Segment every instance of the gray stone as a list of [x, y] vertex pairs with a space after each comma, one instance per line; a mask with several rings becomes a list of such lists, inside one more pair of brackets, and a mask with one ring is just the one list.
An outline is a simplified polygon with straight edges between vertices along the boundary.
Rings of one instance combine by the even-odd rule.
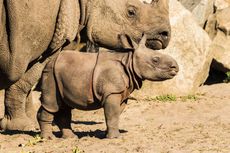
[[201, 27], [203, 27], [209, 16], [210, 15], [214, 12], [214, 0], [177, 0], [180, 1], [183, 6], [191, 12], [192, 12], [196, 19], [196, 20]]
[[213, 4], [214, 6], [214, 1], [212, 0], [201, 0], [199, 4], [192, 10], [192, 12], [196, 19], [198, 23], [201, 27], [204, 27], [204, 25], [210, 15], [213, 14], [214, 10]]
[[228, 7], [230, 7], [230, 0], [215, 0], [215, 1], [214, 5], [216, 10], [220, 10], [224, 9]]
[[230, 35], [230, 15], [229, 17], [230, 13], [230, 6], [226, 8], [217, 12], [216, 15], [217, 13], [217, 29], [223, 32], [225, 33], [223, 34], [227, 35], [225, 36]]
[[224, 72], [229, 71], [230, 71], [230, 16], [229, 18], [230, 11], [230, 7], [229, 7], [222, 10], [217, 11], [216, 15], [217, 23], [216, 27], [217, 31], [217, 34], [213, 41], [212, 45], [211, 46], [211, 50], [215, 53], [215, 57], [214, 58], [217, 62], [216, 64], [215, 62], [214, 68]]
[[178, 0], [184, 7], [190, 11], [191, 11], [202, 1], [200, 0]]
[[213, 15], [210, 15], [204, 28], [207, 33], [208, 33], [209, 37], [213, 40], [215, 37], [217, 33], [217, 28], [216, 27], [217, 23], [216, 14], [211, 14]]
[[222, 31], [218, 31], [216, 36], [211, 47], [211, 50], [215, 53], [214, 55], [216, 56], [213, 58], [217, 61], [213, 67], [218, 70], [224, 72], [230, 71], [230, 36], [226, 36]]

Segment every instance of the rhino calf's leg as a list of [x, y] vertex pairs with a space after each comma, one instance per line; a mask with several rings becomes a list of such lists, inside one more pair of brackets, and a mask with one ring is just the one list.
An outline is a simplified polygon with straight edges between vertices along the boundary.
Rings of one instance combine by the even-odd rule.
[[38, 112], [37, 117], [38, 122], [40, 127], [41, 133], [41, 137], [46, 139], [50, 139], [51, 140], [55, 138], [55, 137], [52, 132], [52, 123], [54, 118], [54, 114], [47, 111], [41, 106]]
[[106, 100], [105, 99], [104, 107], [104, 111], [106, 122], [107, 129], [107, 133], [106, 137], [109, 138], [115, 138], [119, 137], [120, 134], [119, 129], [119, 117], [122, 111], [120, 105], [121, 100], [121, 96], [117, 94], [113, 94], [109, 96], [108, 96]]
[[54, 121], [57, 125], [61, 131], [62, 135], [62, 138], [73, 138], [77, 136], [73, 133], [71, 126], [71, 120], [72, 116], [71, 111], [72, 109], [67, 106], [65, 108], [61, 108], [57, 113], [55, 113]]

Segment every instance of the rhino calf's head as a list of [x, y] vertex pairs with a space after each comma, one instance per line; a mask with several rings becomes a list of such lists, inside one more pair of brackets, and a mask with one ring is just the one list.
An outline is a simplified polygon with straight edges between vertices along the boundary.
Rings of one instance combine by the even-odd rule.
[[152, 81], [162, 81], [164, 80], [173, 78], [177, 73], [179, 71], [179, 67], [177, 63], [171, 56], [163, 54], [158, 51], [153, 51], [150, 49], [146, 48], [145, 44], [146, 42], [146, 36], [144, 35], [139, 45], [135, 44], [135, 42], [133, 42], [133, 45], [135, 49], [133, 57], [133, 66], [134, 70], [139, 77], [144, 80], [145, 79]]
[[88, 37], [91, 42], [107, 48], [131, 48], [130, 39], [134, 40], [137, 43], [139, 43], [142, 37], [143, 33], [145, 33], [147, 37], [146, 44], [147, 47], [153, 49], [163, 49], [167, 47], [171, 36], [171, 31], [169, 19], [169, 15], [168, 0], [93, 0], [95, 1], [90, 1], [88, 10], [89, 10], [87, 21], [87, 33]]

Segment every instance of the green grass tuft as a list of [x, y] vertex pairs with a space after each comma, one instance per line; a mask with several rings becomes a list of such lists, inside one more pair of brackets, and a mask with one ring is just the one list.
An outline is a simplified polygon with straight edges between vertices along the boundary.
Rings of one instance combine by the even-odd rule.
[[72, 153], [84, 153], [84, 151], [80, 150], [77, 146], [72, 149]]
[[166, 94], [168, 95], [163, 95], [157, 96], [154, 98], [158, 101], [165, 102], [169, 102], [176, 101], [177, 100], [176, 96], [171, 94]]
[[230, 81], [230, 71], [229, 71], [224, 74], [226, 74], [226, 78], [222, 81], [225, 83], [229, 83]]
[[27, 146], [33, 146], [37, 144], [38, 143], [40, 143], [44, 141], [40, 136], [40, 134], [39, 136], [38, 134], [34, 136], [33, 139], [29, 140], [24, 146], [22, 143], [22, 147]]
[[188, 100], [193, 101], [197, 101], [199, 98], [195, 95], [189, 95], [185, 96], [181, 96], [180, 99], [183, 101], [187, 101]]

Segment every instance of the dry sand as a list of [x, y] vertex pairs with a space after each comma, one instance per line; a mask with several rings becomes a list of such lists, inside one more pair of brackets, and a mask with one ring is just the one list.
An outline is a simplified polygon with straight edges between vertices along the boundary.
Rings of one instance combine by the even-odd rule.
[[[120, 123], [121, 137], [117, 139], [104, 139], [105, 129], [103, 110], [91, 111], [87, 112], [83, 111], [74, 110], [72, 127], [76, 134], [80, 138], [68, 139], [65, 140], [58, 137], [56, 140], [45, 140], [41, 142], [38, 141], [39, 138], [34, 138], [38, 133], [38, 131], [26, 132], [1, 132], [0, 137], [0, 153], [78, 153], [82, 152], [91, 153], [133, 153], [137, 152], [150, 153], [230, 153], [230, 84], [217, 84], [215, 85], [201, 87], [200, 90], [196, 96], [197, 100], [187, 98], [183, 99], [177, 98], [176, 101], [165, 102], [152, 100], [146, 100], [144, 99], [136, 101], [133, 100], [129, 101], [128, 106], [122, 114], [121, 116]], [[58, 135], [57, 128], [54, 127], [55, 134]]]

